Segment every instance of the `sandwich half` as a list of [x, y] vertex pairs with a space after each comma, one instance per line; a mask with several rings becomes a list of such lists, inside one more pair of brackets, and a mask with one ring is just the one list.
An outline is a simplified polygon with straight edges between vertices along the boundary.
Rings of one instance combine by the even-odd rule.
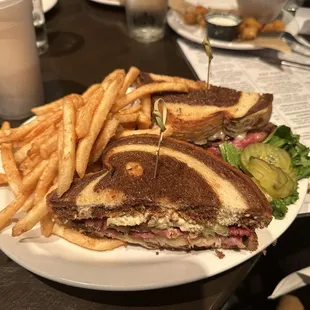
[[169, 138], [164, 139], [161, 146], [157, 174], [154, 179], [158, 136], [146, 135], [124, 137], [109, 144], [103, 156], [103, 170], [86, 175], [83, 179], [77, 179], [70, 188], [62, 197], [58, 197], [56, 190], [47, 197], [48, 205], [55, 220], [59, 223], [93, 237], [101, 238], [106, 237], [120, 240], [152, 249], [163, 249], [182, 250], [216, 248], [255, 250], [258, 244], [255, 229], [267, 227], [272, 218], [271, 207], [263, 194], [249, 177], [206, 151], [189, 143]]
[[149, 73], [141, 73], [137, 81], [138, 87], [142, 85], [154, 82], [176, 82], [188, 84], [189, 89], [189, 93], [169, 93], [169, 92], [153, 94], [151, 99], [153, 103], [160, 97], [165, 101], [168, 112], [167, 124], [171, 129], [173, 137], [183, 140], [200, 144], [205, 144], [209, 141], [219, 140], [223, 140], [227, 138], [234, 138], [241, 135], [245, 135], [249, 130], [262, 131], [270, 121], [272, 110], [273, 94], [261, 94], [254, 92], [249, 92], [239, 91], [223, 87], [213, 86], [213, 85], [208, 88], [206, 82], [188, 80], [183, 78], [166, 76]]

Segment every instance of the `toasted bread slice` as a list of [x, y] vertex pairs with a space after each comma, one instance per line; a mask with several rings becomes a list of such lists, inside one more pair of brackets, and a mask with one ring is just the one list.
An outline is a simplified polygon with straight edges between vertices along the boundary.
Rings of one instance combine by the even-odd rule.
[[[170, 138], [164, 138], [161, 148], [158, 171], [155, 179], [154, 175], [158, 137], [150, 135], [141, 135], [118, 139], [109, 145], [103, 157], [104, 164], [106, 169], [86, 176], [74, 182], [70, 190], [60, 198], [55, 191], [48, 196], [48, 204], [56, 219], [62, 223], [68, 223], [93, 235], [114, 237], [121, 240], [131, 242], [132, 238], [136, 238], [138, 243], [148, 247], [182, 248], [197, 247], [201, 248], [211, 247], [215, 243], [215, 247], [231, 247], [230, 240], [223, 240], [218, 236], [222, 243], [216, 242], [207, 236], [200, 236], [189, 244], [184, 236], [183, 232], [189, 233], [193, 229], [200, 233], [207, 228], [215, 231], [224, 229], [226, 235], [231, 226], [250, 229], [254, 234], [254, 229], [266, 227], [272, 219], [271, 210], [268, 202], [263, 194], [248, 176], [202, 149], [191, 144]], [[147, 230], [157, 234], [153, 241], [134, 236], [126, 227], [135, 227], [135, 232], [140, 236], [144, 236], [146, 224]], [[164, 233], [175, 234], [174, 227], [179, 228], [183, 235], [176, 240], [160, 235]], [[118, 234], [108, 229], [101, 233], [102, 225], [123, 228], [121, 233], [117, 230]], [[241, 239], [242, 244], [245, 248], [246, 240]], [[104, 225], [102, 220], [106, 221]]]
[[189, 93], [166, 93], [156, 94], [152, 96], [152, 101], [162, 98], [166, 103], [168, 111], [167, 125], [172, 128], [172, 136], [176, 138], [192, 142], [206, 142], [210, 137], [215, 136], [221, 132], [233, 138], [250, 130], [258, 130], [267, 125], [270, 119], [272, 111], [273, 94], [262, 94], [251, 92], [244, 92], [222, 87], [212, 86], [208, 89], [206, 82], [196, 81], [198, 82], [176, 77], [160, 76], [153, 74], [141, 73], [138, 80], [138, 86], [144, 84], [162, 81], [177, 82], [187, 84], [190, 89]]

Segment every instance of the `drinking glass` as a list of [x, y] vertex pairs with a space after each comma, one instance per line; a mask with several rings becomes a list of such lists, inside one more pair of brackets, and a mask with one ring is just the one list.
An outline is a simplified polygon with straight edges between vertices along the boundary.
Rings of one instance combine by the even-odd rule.
[[43, 0], [32, 0], [33, 8], [33, 13], [32, 11], [33, 17], [33, 23], [35, 28], [36, 38], [36, 43], [39, 55], [40, 55], [46, 52], [48, 48], [48, 44], [47, 33], [45, 23], [45, 18], [43, 10], [42, 1]]
[[32, 16], [32, 3], [28, 0], [0, 0], [0, 39], [1, 43], [0, 56], [0, 117], [7, 119], [22, 119], [32, 114], [30, 109], [35, 106], [43, 103], [43, 90], [38, 53], [37, 52], [35, 34]]
[[127, 19], [128, 29], [130, 36], [138, 41], [148, 43], [156, 41], [164, 37], [168, 0], [125, 0], [126, 15]]
[[295, 14], [298, 8], [302, 6], [303, 6], [303, 5], [305, 1], [303, 0], [288, 0], [286, 6], [285, 5], [285, 10], [292, 13], [293, 14]]

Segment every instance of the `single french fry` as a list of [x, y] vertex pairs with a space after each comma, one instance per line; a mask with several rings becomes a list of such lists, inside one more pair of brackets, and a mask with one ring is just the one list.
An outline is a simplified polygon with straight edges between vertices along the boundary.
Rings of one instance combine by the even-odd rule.
[[24, 161], [25, 161], [28, 156], [28, 152], [32, 147], [32, 142], [30, 142], [24, 145], [20, 148], [14, 153], [14, 157], [17, 164], [18, 165], [19, 165]]
[[31, 229], [48, 213], [46, 198], [45, 197], [37, 204], [20, 220], [15, 225], [12, 230], [12, 235], [13, 237], [18, 236]]
[[163, 75], [158, 75], [153, 73], [149, 73], [150, 78], [155, 82], [161, 82], [178, 83], [182, 83], [186, 84], [189, 88], [198, 89], [204, 89], [207, 87], [207, 83], [203, 81], [195, 81], [183, 78], [178, 77], [174, 77]]
[[11, 127], [9, 122], [7, 121], [5, 121], [2, 123], [1, 130], [9, 130]]
[[82, 96], [78, 94], [71, 94], [59, 99], [51, 103], [47, 104], [34, 108], [31, 110], [34, 114], [38, 115], [42, 115], [50, 113], [59, 112], [63, 107], [63, 103], [65, 99], [65, 98], [70, 97], [76, 107], [77, 108], [78, 108], [84, 105], [84, 101]]
[[[27, 152], [27, 156], [31, 156], [33, 154], [39, 154], [40, 150], [40, 146], [50, 137], [55, 135], [56, 126], [53, 124], [50, 126], [43, 132], [38, 136], [32, 140], [31, 147]], [[14, 155], [16, 159], [16, 154], [14, 154]], [[27, 143], [26, 145], [28, 145]]]
[[61, 109], [63, 102], [63, 98], [61, 98], [59, 99], [47, 104], [33, 108], [31, 111], [36, 115], [41, 115], [57, 111], [60, 109]]
[[153, 124], [152, 123], [151, 119], [142, 112], [140, 112], [138, 117], [137, 119], [138, 129], [146, 129], [151, 128], [149, 127]]
[[29, 212], [34, 205], [34, 193], [31, 193], [31, 194], [26, 200], [21, 208], [21, 211], [26, 213]]
[[152, 105], [151, 98], [150, 96], [146, 96], [141, 99], [141, 110], [144, 114], [146, 116], [151, 120], [152, 116]]
[[91, 98], [92, 96], [100, 86], [100, 84], [98, 83], [94, 84], [91, 85], [91, 86], [86, 89], [86, 90], [82, 95], [83, 98], [85, 102]]
[[11, 189], [15, 196], [19, 194], [22, 181], [22, 178], [16, 164], [12, 149], [12, 145], [10, 143], [6, 143], [1, 145], [1, 153], [2, 163], [5, 173], [7, 177], [8, 183]]
[[48, 162], [48, 163], [39, 179], [36, 187], [34, 193], [34, 204], [37, 204], [45, 195], [48, 190], [51, 186], [53, 182], [53, 181], [57, 175], [58, 171], [58, 156], [57, 152], [54, 152]]
[[107, 238], [92, 238], [85, 235], [77, 231], [67, 227], [55, 223], [53, 229], [53, 234], [58, 236], [70, 242], [82, 247], [92, 250], [99, 251], [103, 251], [112, 250], [118, 247], [126, 245], [121, 241], [113, 239]]
[[6, 174], [2, 173], [0, 173], [0, 185], [7, 185], [8, 184], [8, 180]]
[[126, 114], [122, 114], [118, 113], [114, 115], [114, 119], [115, 117], [119, 122], [120, 123], [127, 123], [136, 122], [138, 118], [139, 114], [140, 113]]
[[90, 162], [95, 162], [99, 159], [103, 152], [103, 151], [110, 140], [115, 134], [118, 126], [119, 125], [119, 121], [117, 119], [113, 118], [112, 119], [108, 119], [105, 123], [105, 124], [94, 145], [90, 158]]
[[9, 205], [0, 212], [0, 230], [1, 230], [7, 225], [10, 220], [23, 205], [29, 195], [28, 193], [24, 194], [20, 193], [15, 198]]
[[142, 107], [141, 104], [136, 104], [128, 108], [123, 109], [118, 112], [120, 114], [132, 114], [138, 112], [141, 108]]
[[110, 82], [116, 79], [116, 77], [121, 76], [125, 79], [126, 73], [124, 69], [116, 69], [113, 71], [105, 77], [101, 84], [101, 85], [106, 91], [107, 87], [112, 83]]
[[41, 121], [44, 121], [47, 116], [40, 116], [42, 117], [38, 117], [30, 122], [21, 126], [17, 128], [2, 130], [0, 136], [0, 144], [7, 142], [7, 143], [16, 141], [22, 138], [23, 138], [37, 126], [39, 125]]
[[25, 137], [25, 139], [30, 140], [36, 137], [41, 134], [49, 127], [53, 124], [59, 122], [61, 119], [63, 112], [60, 110], [61, 111], [57, 111], [47, 119], [41, 122]]
[[122, 87], [119, 93], [120, 96], [125, 95], [128, 88], [132, 85], [139, 75], [140, 74], [140, 70], [135, 67], [131, 67], [128, 72], [124, 80], [123, 86]]
[[57, 150], [58, 139], [58, 135], [56, 134], [52, 136], [46, 141], [41, 144], [39, 152], [41, 157], [44, 159], [50, 158], [49, 157], [53, 152]]
[[21, 188], [22, 189], [20, 189], [22, 193], [28, 192], [34, 190], [39, 180], [39, 179], [48, 163], [48, 160], [43, 160], [37, 165], [36, 165], [34, 169], [26, 175], [22, 181]]
[[76, 135], [78, 139], [80, 139], [86, 136], [90, 128], [93, 115], [98, 106], [101, 101], [104, 94], [104, 90], [102, 87], [98, 87], [94, 94], [90, 97], [86, 105], [83, 106], [79, 111], [77, 115], [76, 126]]
[[69, 103], [67, 102], [72, 102], [75, 108], [76, 111], [85, 105], [85, 102], [82, 96], [77, 94], [72, 94], [65, 97], [64, 104]]
[[101, 130], [106, 119], [114, 103], [118, 93], [123, 83], [124, 76], [120, 74], [121, 75], [117, 75], [116, 79], [111, 82], [104, 95], [102, 100], [99, 105], [94, 115], [88, 135], [79, 141], [77, 149], [76, 164], [76, 170], [79, 176], [82, 177], [84, 176], [88, 163], [92, 147]]
[[39, 155], [33, 155], [30, 157], [26, 157], [26, 158], [20, 165], [19, 169], [23, 175], [24, 176], [31, 172], [33, 168], [39, 164], [42, 160]]
[[76, 148], [76, 144], [75, 123], [76, 123], [75, 116], [75, 108], [73, 103], [69, 100], [64, 102], [63, 112], [63, 143], [61, 157], [61, 165], [59, 165], [58, 177], [59, 179], [59, 185], [57, 191], [58, 195], [60, 196], [69, 189], [73, 180], [75, 169]]
[[188, 92], [188, 87], [186, 84], [182, 83], [172, 83], [166, 82], [158, 83], [160, 82], [156, 83], [153, 83], [144, 85], [136, 89], [130, 93], [118, 99], [117, 103], [113, 106], [112, 111], [112, 112], [116, 112], [128, 105], [134, 102], [134, 101], [147, 95], [150, 95], [154, 93], [163, 92]]
[[54, 222], [52, 219], [51, 215], [48, 213], [40, 220], [41, 232], [43, 236], [47, 237], [47, 238], [51, 236], [53, 232]]

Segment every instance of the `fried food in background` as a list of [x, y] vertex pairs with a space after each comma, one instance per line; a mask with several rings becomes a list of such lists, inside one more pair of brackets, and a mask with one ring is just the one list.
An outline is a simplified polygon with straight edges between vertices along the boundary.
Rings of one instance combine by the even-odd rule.
[[185, 24], [194, 25], [199, 24], [197, 25], [203, 26], [207, 25], [206, 24], [204, 17], [204, 15], [208, 13], [209, 11], [208, 9], [202, 6], [197, 6], [192, 9], [189, 10], [184, 13], [183, 17]]
[[278, 19], [264, 25], [258, 22], [255, 18], [251, 17], [247, 17], [249, 18], [245, 18], [241, 24], [238, 29], [239, 33], [239, 38], [242, 40], [254, 40], [261, 32], [265, 33], [270, 32], [277, 32], [284, 31], [285, 29], [285, 25], [282, 21]]

